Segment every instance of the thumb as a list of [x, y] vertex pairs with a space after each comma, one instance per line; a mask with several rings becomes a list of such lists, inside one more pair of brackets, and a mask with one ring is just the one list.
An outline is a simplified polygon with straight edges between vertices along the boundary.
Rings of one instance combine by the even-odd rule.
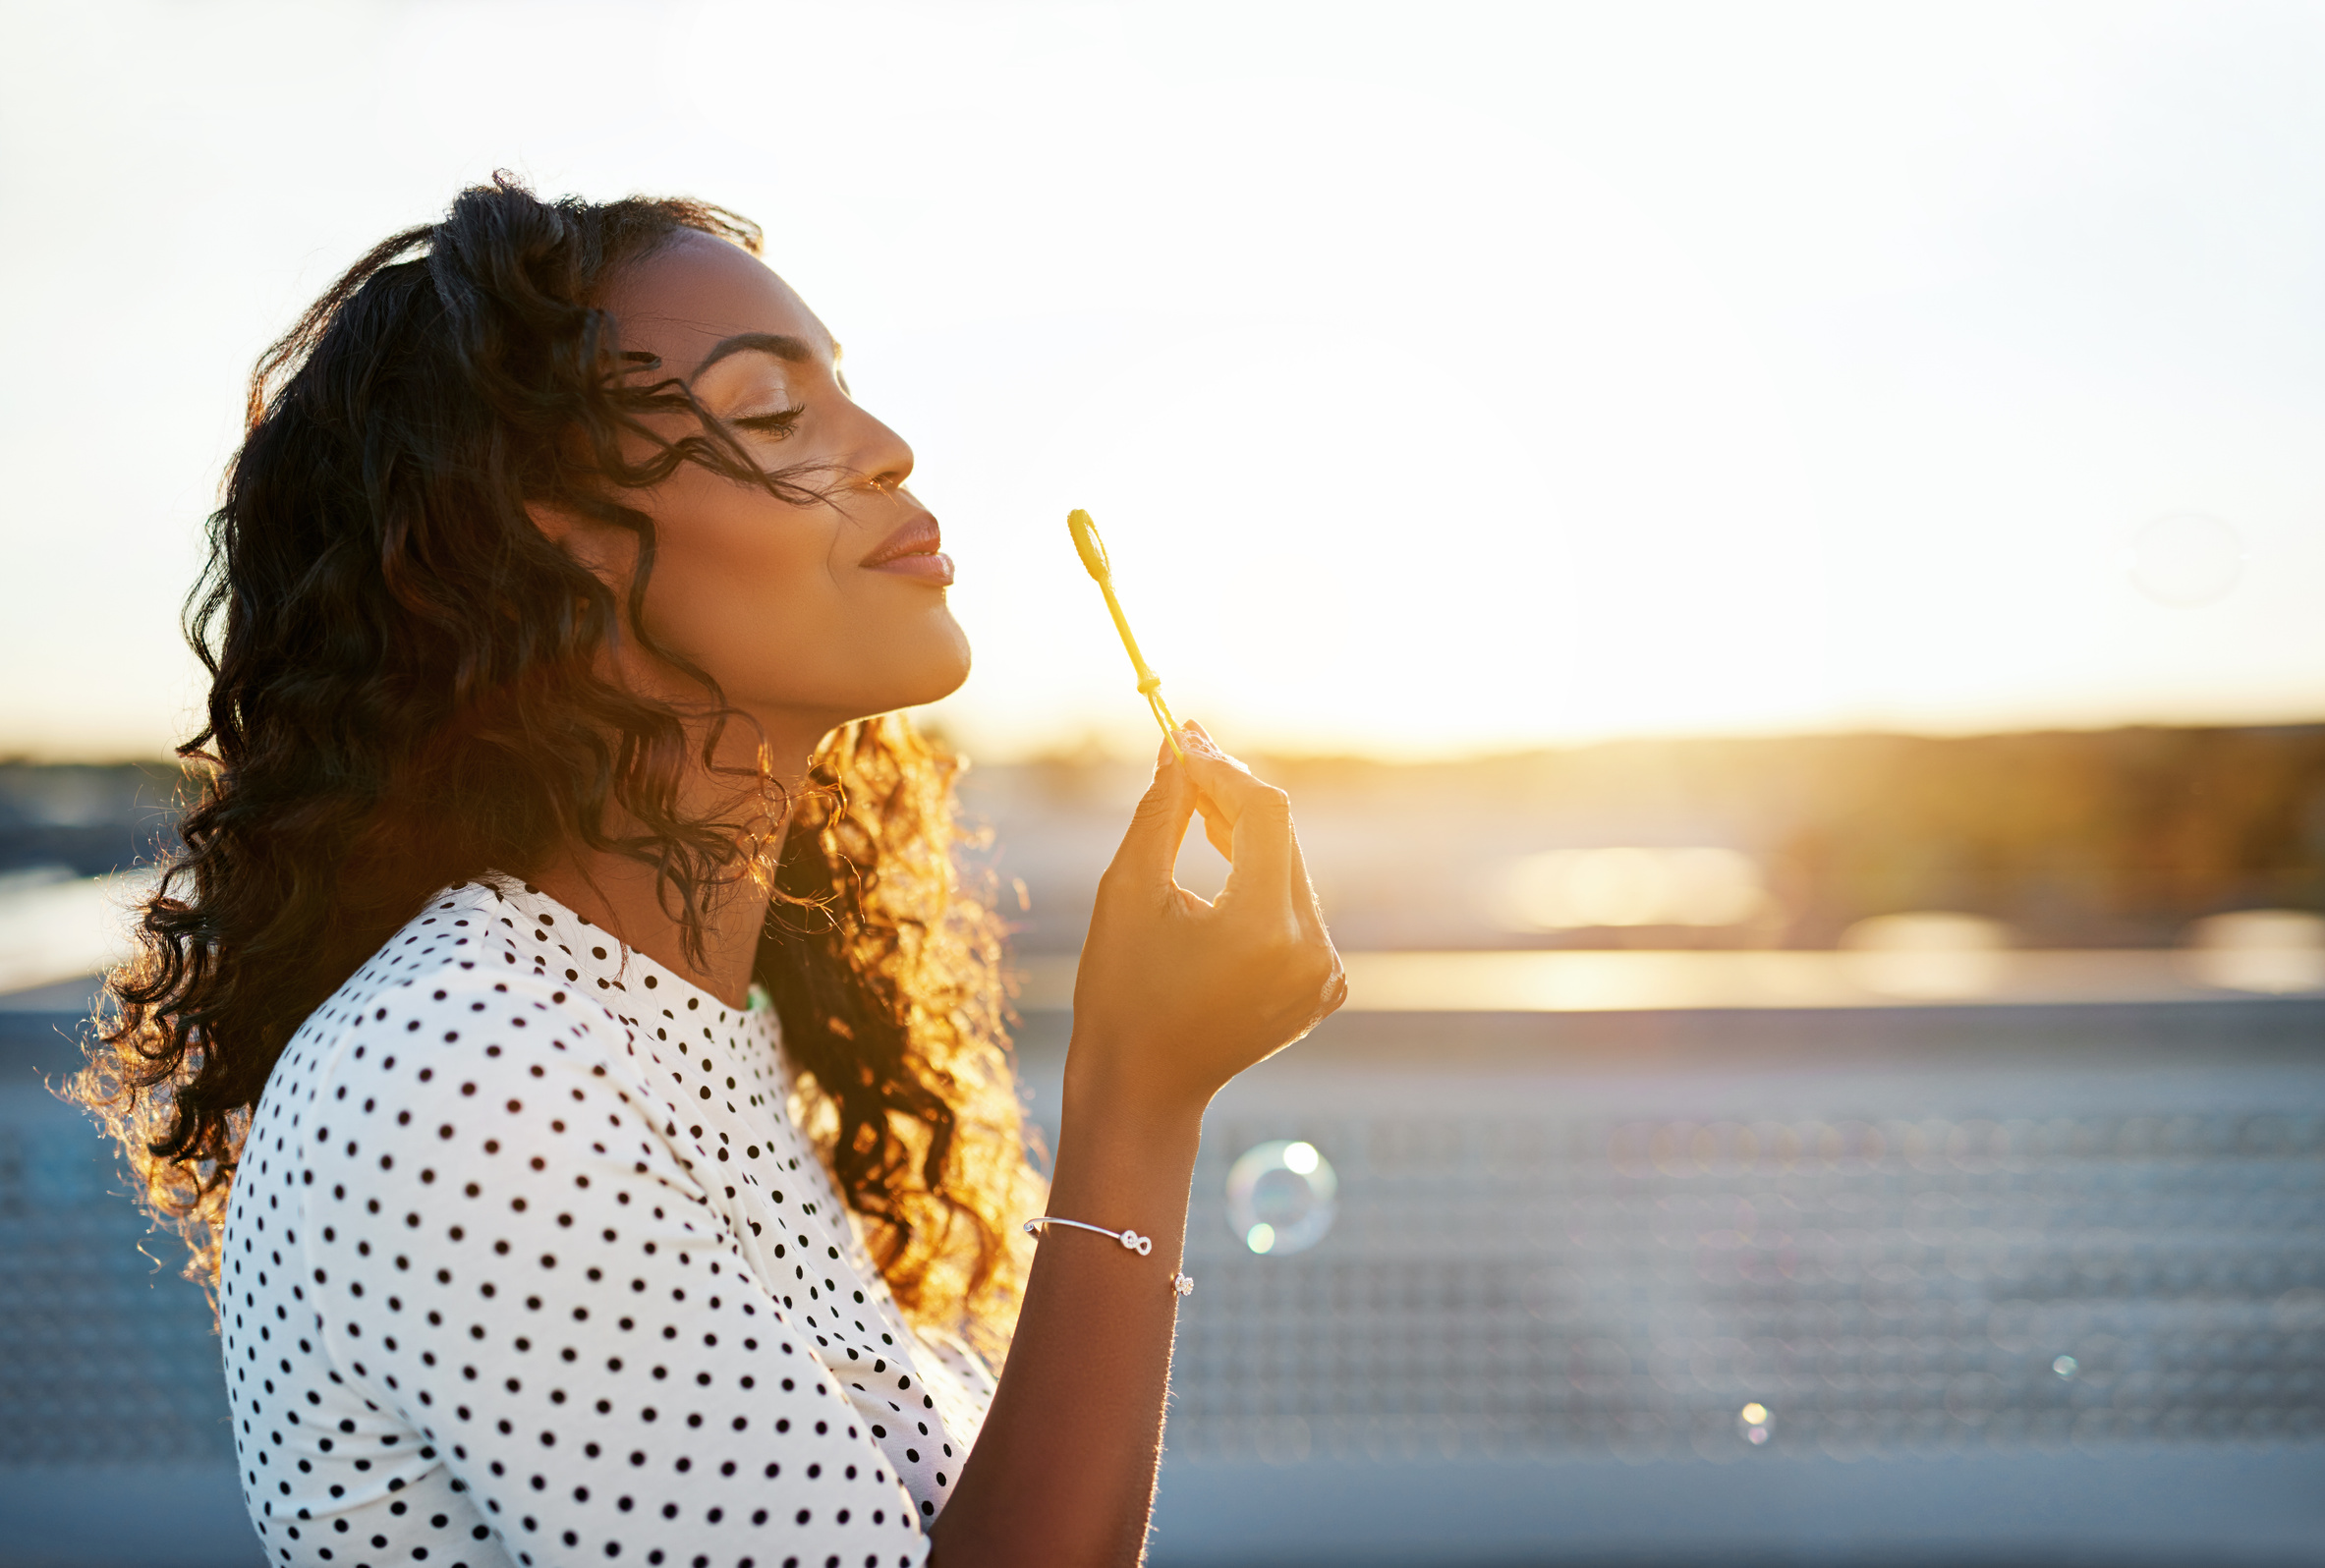
[[1196, 807], [1196, 793], [1188, 779], [1187, 769], [1165, 743], [1161, 753], [1154, 781], [1137, 805], [1129, 826], [1109, 868], [1108, 876], [1127, 879], [1137, 885], [1160, 887], [1170, 884], [1179, 849]]

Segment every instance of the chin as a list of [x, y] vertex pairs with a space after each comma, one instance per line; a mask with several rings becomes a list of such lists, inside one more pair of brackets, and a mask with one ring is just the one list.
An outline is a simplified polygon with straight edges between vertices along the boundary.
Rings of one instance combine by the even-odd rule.
[[893, 648], [878, 685], [861, 693], [859, 700], [852, 704], [865, 716], [931, 704], [958, 691], [970, 673], [972, 658], [966, 636], [947, 613], [938, 623]]
[[894, 706], [917, 706], [936, 701], [953, 694], [965, 684], [972, 667], [971, 649], [965, 635], [948, 614], [944, 620], [950, 634], [941, 647], [932, 649], [919, 695], [912, 696]]

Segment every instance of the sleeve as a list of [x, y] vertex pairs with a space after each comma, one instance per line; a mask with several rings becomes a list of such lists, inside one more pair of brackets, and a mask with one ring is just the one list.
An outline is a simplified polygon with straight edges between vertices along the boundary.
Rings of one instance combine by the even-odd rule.
[[539, 980], [465, 973], [380, 995], [353, 1025], [318, 1094], [304, 1204], [307, 1287], [335, 1369], [438, 1449], [513, 1558], [525, 1565], [631, 1562], [725, 1568], [785, 1562], [919, 1566], [928, 1551], [910, 1499], [854, 1410], [747, 1266], [723, 1220], [661, 1134], [651, 1101], [627, 1078], [620, 1026], [600, 1009]]

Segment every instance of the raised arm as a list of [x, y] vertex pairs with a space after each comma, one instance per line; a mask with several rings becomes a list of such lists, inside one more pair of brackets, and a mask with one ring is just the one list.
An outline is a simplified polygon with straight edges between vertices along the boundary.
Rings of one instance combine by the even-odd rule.
[[[1154, 1238], [1147, 1257], [1085, 1230], [1051, 1229], [1041, 1243], [1005, 1372], [957, 1489], [934, 1528], [932, 1562], [945, 1568], [1041, 1563], [1065, 1568], [1137, 1563], [1143, 1550], [1161, 1439], [1189, 1189], [1204, 1106], [1226, 1080], [1305, 1034], [1345, 997], [1341, 969], [1321, 923], [1283, 793], [1259, 782], [1192, 726], [1180, 733], [1183, 763], [1163, 750], [1155, 780], [1104, 880], [1078, 976], [1050, 1213]], [[1219, 899], [1209, 904], [1173, 884], [1172, 869], [1187, 825], [1198, 811], [1232, 866]]]

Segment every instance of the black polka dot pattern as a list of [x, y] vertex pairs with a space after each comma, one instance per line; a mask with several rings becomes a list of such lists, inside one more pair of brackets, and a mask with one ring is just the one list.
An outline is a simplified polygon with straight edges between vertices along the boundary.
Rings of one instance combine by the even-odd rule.
[[220, 1287], [226, 1369], [245, 1496], [271, 1562], [360, 1568], [641, 1563], [678, 1568], [913, 1568], [983, 1418], [992, 1381], [965, 1348], [907, 1328], [824, 1170], [797, 1130], [772, 1011], [735, 1012], [536, 890], [502, 881], [443, 893], [303, 1025], [271, 1075], [249, 1131], [229, 1208]]

